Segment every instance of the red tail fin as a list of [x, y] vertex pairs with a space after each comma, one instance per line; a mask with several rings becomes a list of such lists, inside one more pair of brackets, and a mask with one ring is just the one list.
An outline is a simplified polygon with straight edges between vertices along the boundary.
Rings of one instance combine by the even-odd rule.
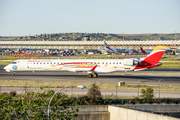
[[134, 71], [141, 70], [148, 68], [154, 67], [158, 66], [158, 63], [163, 55], [165, 51], [166, 50], [158, 50], [152, 53], [142, 61], [141, 60], [141, 64], [137, 65], [134, 69]]
[[141, 47], [140, 46], [141, 52], [146, 54], [146, 51]]

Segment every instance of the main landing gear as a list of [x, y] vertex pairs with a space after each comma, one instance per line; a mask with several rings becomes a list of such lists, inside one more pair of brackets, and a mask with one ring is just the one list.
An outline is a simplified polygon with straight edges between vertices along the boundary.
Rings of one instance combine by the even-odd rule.
[[90, 75], [89, 73], [87, 77], [90, 78], [97, 78], [98, 76], [98, 74], [96, 73], [91, 73]]
[[12, 72], [12, 76], [16, 75], [15, 74], [15, 72]]

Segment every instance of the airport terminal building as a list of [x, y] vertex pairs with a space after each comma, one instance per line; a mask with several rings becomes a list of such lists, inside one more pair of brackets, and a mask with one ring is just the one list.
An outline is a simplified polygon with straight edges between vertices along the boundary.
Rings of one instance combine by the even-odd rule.
[[[1, 49], [4, 48], [19, 48], [38, 49], [54, 49], [65, 50], [74, 49], [95, 50], [100, 50], [105, 49], [105, 46], [103, 41], [1, 41], [0, 43]], [[133, 49], [137, 50], [141, 48], [139, 47], [144, 47], [144, 49], [154, 49], [155, 46], [162, 45], [168, 46], [172, 48], [179, 49], [180, 49], [180, 40], [146, 40], [141, 41], [135, 40], [130, 40], [128, 41], [106, 41], [111, 47], [112, 48], [118, 48], [123, 49], [121, 48], [129, 49]]]

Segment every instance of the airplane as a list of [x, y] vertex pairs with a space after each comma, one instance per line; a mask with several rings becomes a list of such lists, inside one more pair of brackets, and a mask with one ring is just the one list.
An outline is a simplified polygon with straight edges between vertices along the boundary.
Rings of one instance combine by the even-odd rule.
[[17, 60], [6, 66], [3, 68], [8, 72], [12, 72], [12, 75], [15, 75], [15, 72], [22, 71], [33, 71], [31, 72], [40, 71], [70, 71], [79, 73], [84, 72], [88, 74], [88, 78], [94, 78], [98, 77], [98, 74], [109, 73], [121, 71], [137, 71], [162, 65], [163, 64], [159, 62], [164, 53], [166, 49], [169, 49], [169, 47], [163, 46], [157, 46], [152, 53], [151, 53], [145, 58], [139, 60], [135, 58], [131, 59], [23, 59]]
[[104, 41], [105, 47], [106, 45], [106, 50], [108, 53], [112, 53], [116, 54], [125, 52], [126, 53], [132, 53], [134, 52], [130, 49], [114, 49], [110, 48], [108, 44], [107, 45], [106, 41]]
[[141, 46], [140, 48], [141, 52], [145, 54], [149, 54], [153, 51], [151, 50], [144, 50]]

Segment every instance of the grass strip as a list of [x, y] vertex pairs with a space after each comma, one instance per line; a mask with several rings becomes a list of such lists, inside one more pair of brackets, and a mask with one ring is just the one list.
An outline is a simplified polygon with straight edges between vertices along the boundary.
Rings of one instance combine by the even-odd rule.
[[[73, 83], [73, 86], [80, 85], [84, 85], [88, 88], [90, 88], [91, 84], [92, 83], [75, 82], [64, 82], [48, 81], [33, 81], [17, 80], [1, 80], [0, 83], [1, 87], [25, 87], [26, 84], [26, 87], [33, 88], [38, 88], [42, 86], [44, 86], [46, 88], [62, 88], [67, 86], [71, 86]], [[160, 89], [164, 91], [180, 91], [180, 86], [174, 86], [168, 85], [170, 86], [161, 86]], [[97, 83], [98, 86], [102, 89], [116, 89], [116, 84], [107, 84]], [[131, 85], [127, 84], [124, 86], [118, 87], [118, 89], [125, 89], [132, 90], [136, 90], [138, 89], [138, 85]], [[140, 84], [139, 88], [142, 89], [146, 89], [148, 86], [141, 84]], [[153, 86], [151, 87], [155, 90], [159, 90], [159, 86]]]
[[0, 60], [0, 65], [7, 65], [13, 62], [15, 60]]

